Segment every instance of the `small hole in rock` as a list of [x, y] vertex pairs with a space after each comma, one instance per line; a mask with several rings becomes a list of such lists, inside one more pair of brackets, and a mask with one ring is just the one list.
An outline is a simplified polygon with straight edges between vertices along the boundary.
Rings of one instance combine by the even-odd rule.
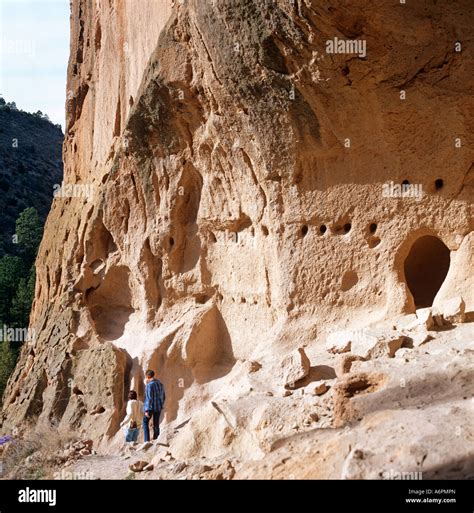
[[370, 233], [375, 233], [377, 229], [377, 224], [375, 223], [371, 223], [369, 227]]
[[442, 188], [444, 184], [444, 183], [443, 179], [436, 179], [435, 182], [435, 186], [436, 190], [438, 190]]
[[402, 181], [402, 185], [408, 185], [411, 183], [406, 179]]
[[352, 271], [348, 271], [343, 275], [341, 285], [341, 289], [344, 291], [348, 291], [358, 283], [358, 276], [356, 272], [351, 270]]
[[171, 247], [174, 245], [174, 240], [171, 236], [169, 239], [170, 248]]
[[307, 225], [303, 225], [301, 229], [301, 233], [304, 238], [308, 232], [308, 227]]
[[369, 241], [368, 242], [368, 247], [372, 249], [379, 245], [381, 241], [378, 237], [371, 237]]
[[195, 298], [196, 303], [201, 304], [205, 304], [210, 298], [211, 297], [205, 294], [198, 294]]
[[264, 235], [264, 236], [268, 236], [269, 234], [268, 228], [264, 225], [262, 227], [262, 231]]
[[327, 231], [327, 227], [325, 225], [321, 225], [319, 230], [321, 234], [323, 234]]
[[351, 230], [351, 223], [345, 223], [343, 229], [344, 227], [344, 232], [347, 233]]

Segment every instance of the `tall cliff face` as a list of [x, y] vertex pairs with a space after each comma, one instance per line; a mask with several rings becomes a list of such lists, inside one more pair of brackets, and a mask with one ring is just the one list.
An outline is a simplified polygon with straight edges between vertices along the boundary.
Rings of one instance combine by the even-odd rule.
[[[474, 9], [469, 0], [446, 6], [429, 1], [406, 5], [382, 5], [367, 0], [350, 2], [220, 0], [167, 2], [159, 0], [73, 0], [72, 5], [67, 132], [64, 146], [65, 182], [76, 185], [76, 197], [55, 199], [40, 252], [35, 302], [31, 320], [37, 339], [23, 350], [21, 360], [9, 384], [3, 414], [4, 426], [34, 418], [107, 441], [117, 433], [129, 387], [142, 391], [143, 369], [155, 368], [169, 391], [164, 425], [179, 425], [218, 394], [245, 395], [252, 360], [271, 367], [275, 359], [302, 345], [316, 350], [335, 327], [357, 328], [415, 310], [442, 298], [462, 295], [469, 311], [474, 307], [472, 274], [468, 266], [473, 244], [471, 208], [472, 190], [472, 56], [467, 52]], [[326, 40], [365, 40], [366, 56], [326, 52]], [[410, 197], [416, 187], [397, 198], [397, 187], [404, 181], [422, 188], [422, 196]], [[221, 441], [228, 435], [225, 421], [221, 427]]]

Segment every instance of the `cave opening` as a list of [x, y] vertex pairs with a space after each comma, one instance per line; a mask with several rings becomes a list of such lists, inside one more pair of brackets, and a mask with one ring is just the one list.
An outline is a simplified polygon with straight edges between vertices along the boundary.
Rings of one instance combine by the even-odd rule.
[[434, 236], [422, 236], [414, 242], [404, 263], [404, 269], [406, 281], [410, 291], [413, 297], [416, 308], [431, 307], [435, 297], [445, 279], [449, 269], [450, 263], [450, 250], [440, 239]]

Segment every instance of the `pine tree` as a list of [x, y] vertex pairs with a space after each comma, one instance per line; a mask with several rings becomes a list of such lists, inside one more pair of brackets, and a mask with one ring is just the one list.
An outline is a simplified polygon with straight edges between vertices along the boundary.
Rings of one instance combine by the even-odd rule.
[[23, 256], [28, 269], [34, 261], [36, 256], [41, 239], [42, 238], [43, 228], [41, 221], [35, 208], [30, 207], [21, 212], [21, 213], [16, 221], [16, 234], [18, 238], [18, 243], [22, 251]]
[[34, 296], [35, 282], [36, 276], [34, 265], [31, 269], [28, 279], [24, 278], [20, 279], [15, 297], [13, 299], [10, 313], [11, 313], [10, 317], [13, 323], [17, 327], [28, 327], [29, 323], [29, 319], [32, 303]]
[[13, 371], [16, 361], [15, 355], [13, 349], [12, 349], [8, 340], [3, 340], [5, 341], [0, 342], [0, 404], [2, 403], [2, 399], [4, 391], [6, 387], [7, 382], [10, 376]]
[[16, 295], [18, 284], [24, 275], [24, 265], [22, 260], [20, 257], [7, 254], [0, 259], [0, 324], [9, 324], [11, 320], [10, 317], [10, 310], [13, 298]]

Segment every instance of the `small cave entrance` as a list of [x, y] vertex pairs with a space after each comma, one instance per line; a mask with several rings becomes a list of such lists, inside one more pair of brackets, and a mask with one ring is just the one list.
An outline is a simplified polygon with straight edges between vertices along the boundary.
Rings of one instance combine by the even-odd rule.
[[404, 263], [404, 269], [406, 281], [410, 291], [413, 297], [416, 308], [422, 308], [431, 306], [435, 297], [441, 286], [448, 272], [450, 264], [450, 250], [440, 239], [434, 236], [422, 236], [416, 240], [412, 246]]

